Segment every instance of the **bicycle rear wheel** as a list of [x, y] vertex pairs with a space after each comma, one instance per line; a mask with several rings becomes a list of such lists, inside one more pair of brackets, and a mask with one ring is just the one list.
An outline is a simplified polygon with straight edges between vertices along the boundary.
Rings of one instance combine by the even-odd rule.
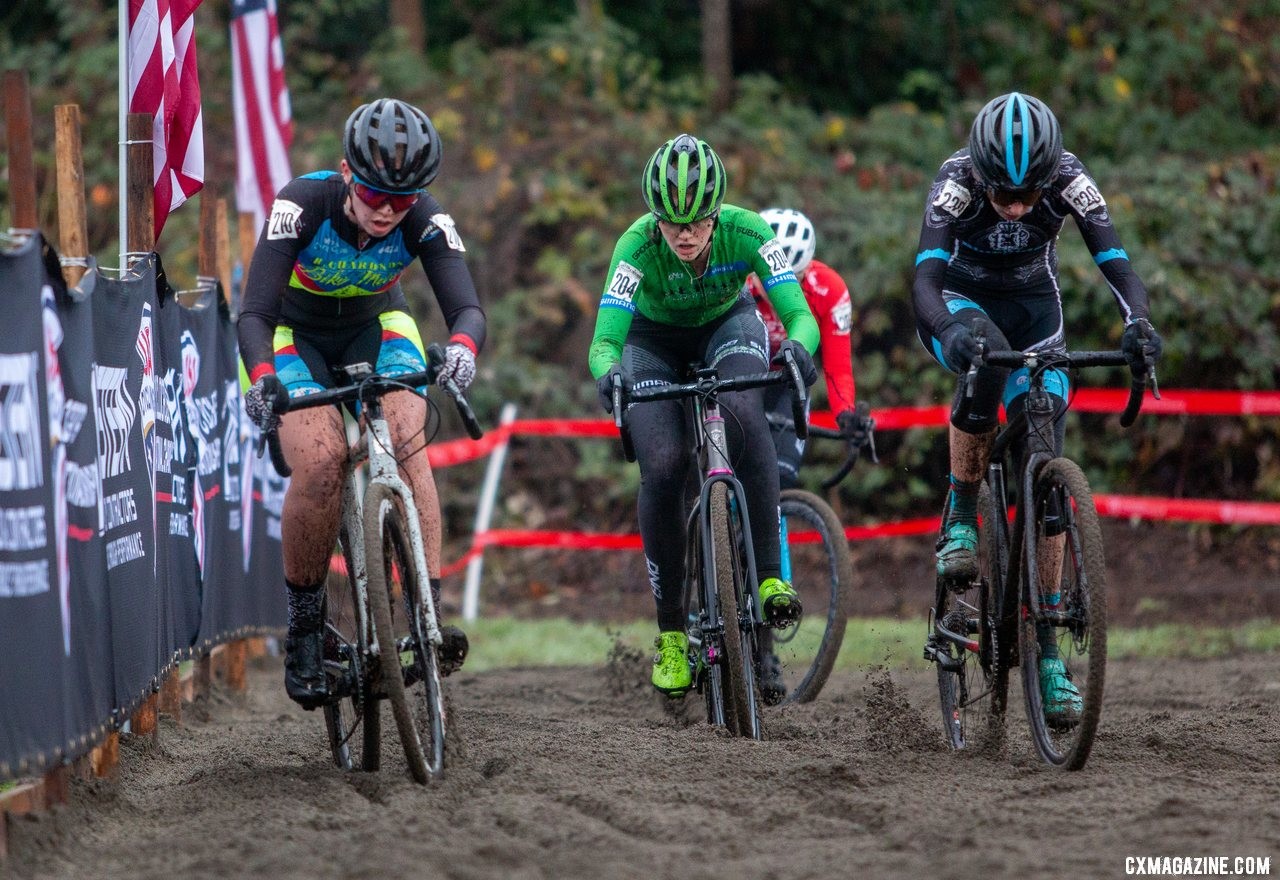
[[[1027, 714], [1039, 753], [1050, 765], [1069, 770], [1081, 769], [1088, 759], [1100, 721], [1106, 666], [1106, 574], [1099, 521], [1089, 485], [1079, 466], [1066, 458], [1048, 460], [1035, 478], [1023, 563], [1022, 613], [1019, 624], [1019, 644]], [[1049, 645], [1055, 648], [1069, 679], [1080, 692], [1080, 711], [1056, 712], [1046, 705], [1040, 682], [1041, 662]], [[1056, 585], [1059, 601], [1051, 606], [1045, 599], [1032, 603], [1032, 596], [1053, 597], [1055, 587], [1042, 585], [1042, 579]], [[1053, 579], [1052, 560], [1061, 555], [1061, 574]]]
[[380, 766], [381, 727], [379, 701], [369, 692], [367, 671], [363, 663], [368, 656], [367, 630], [361, 626], [357, 610], [360, 606], [348, 538], [344, 532], [339, 538], [347, 570], [346, 576], [339, 579], [331, 574], [325, 604], [324, 663], [331, 692], [342, 695], [322, 708], [334, 763], [344, 770], [377, 771]]
[[1013, 626], [1000, 610], [1004, 573], [1007, 569], [1007, 521], [995, 505], [988, 485], [982, 484], [978, 505], [979, 524], [978, 575], [973, 580], [961, 583], [939, 579], [928, 647], [936, 666], [942, 720], [946, 741], [953, 749], [995, 748], [1003, 741], [1004, 714], [1007, 701], [1008, 663], [1008, 640], [1013, 637]]
[[[366, 490], [364, 514], [369, 603], [379, 650], [381, 685], [391, 705], [411, 775], [421, 784], [443, 774], [445, 717], [435, 649], [425, 642], [424, 623], [418, 614], [408, 614], [409, 607], [422, 607], [416, 600], [427, 587], [426, 573], [418, 571], [409, 542], [409, 530], [395, 493], [385, 484], [374, 483]], [[411, 688], [421, 677], [424, 687]]]
[[840, 650], [847, 624], [847, 602], [852, 590], [853, 574], [850, 550], [838, 517], [825, 501], [812, 492], [790, 488], [781, 493], [780, 502], [788, 543], [785, 551], [790, 561], [790, 581], [801, 597], [804, 615], [795, 626], [772, 633], [773, 652], [781, 663], [786, 692], [780, 703], [804, 703], [814, 699], [827, 681]]
[[[754, 667], [756, 660], [750, 598], [757, 587], [748, 583], [748, 569], [743, 554], [741, 502], [730, 504], [730, 491], [721, 481], [711, 488], [709, 514], [711, 527], [716, 589], [723, 626], [724, 655], [720, 664], [725, 706], [726, 727], [739, 735], [759, 739], [763, 737]], [[728, 723], [731, 715], [735, 723]]]

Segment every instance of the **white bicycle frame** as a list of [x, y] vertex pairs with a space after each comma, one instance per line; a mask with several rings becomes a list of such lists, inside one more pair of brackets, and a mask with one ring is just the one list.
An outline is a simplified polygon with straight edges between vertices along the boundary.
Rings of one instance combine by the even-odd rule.
[[359, 601], [358, 615], [360, 631], [365, 633], [370, 653], [379, 654], [379, 645], [368, 616], [367, 567], [363, 529], [363, 515], [364, 507], [357, 483], [357, 471], [367, 456], [369, 471], [368, 486], [379, 483], [388, 486], [404, 507], [410, 546], [416, 568], [426, 579], [425, 589], [418, 591], [424, 597], [428, 642], [437, 649], [442, 642], [426, 559], [418, 512], [409, 486], [400, 475], [385, 415], [369, 418], [367, 412], [363, 418], [365, 424], [360, 440], [349, 452], [343, 488], [342, 511], [343, 530], [347, 536], [353, 578]]

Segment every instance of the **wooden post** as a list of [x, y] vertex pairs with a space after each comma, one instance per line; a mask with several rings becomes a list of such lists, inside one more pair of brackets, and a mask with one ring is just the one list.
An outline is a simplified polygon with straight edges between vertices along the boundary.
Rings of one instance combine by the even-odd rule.
[[217, 201], [205, 190], [200, 196], [200, 207], [197, 274], [203, 278], [213, 278], [217, 276], [218, 257], [217, 224]]
[[260, 230], [256, 227], [254, 214], [250, 212], [241, 212], [238, 216], [238, 230], [240, 258], [243, 269], [243, 277], [247, 278], [247, 276]]
[[227, 201], [219, 198], [216, 202], [215, 219], [216, 256], [217, 275], [222, 285], [224, 299], [229, 308], [231, 306], [232, 284], [232, 263], [229, 239], [229, 227]]
[[177, 724], [181, 725], [181, 684], [179, 667], [175, 665], [168, 675], [164, 679], [159, 696], [159, 712], [172, 717]]
[[246, 688], [245, 664], [246, 650], [246, 643], [244, 639], [238, 639], [231, 642], [226, 646], [227, 654], [227, 687], [234, 692], [243, 692]]
[[157, 713], [158, 699], [157, 694], [153, 693], [147, 697], [131, 716], [130, 725], [132, 733], [136, 735], [149, 735], [155, 738], [158, 730], [157, 719]]
[[127, 171], [128, 227], [126, 231], [126, 250], [132, 254], [148, 254], [155, 249], [152, 123], [152, 115], [145, 113], [129, 113], [127, 121]]
[[20, 70], [6, 70], [4, 76], [4, 98], [9, 168], [8, 177], [10, 189], [11, 225], [16, 229], [38, 229], [37, 197], [31, 108], [27, 73]]
[[193, 701], [203, 701], [209, 698], [212, 686], [212, 653], [204, 652], [196, 659], [193, 683]]
[[44, 799], [44, 808], [50, 808], [54, 806], [67, 803], [69, 799], [69, 772], [70, 768], [66, 765], [60, 765], [46, 772], [43, 777], [45, 798]]
[[114, 776], [119, 761], [119, 733], [113, 731], [102, 744], [94, 749], [90, 754], [90, 759], [94, 775], [99, 778], [105, 778]]
[[[60, 251], [65, 259], [88, 259], [87, 227], [80, 129], [80, 117], [78, 105], [58, 105], [55, 109], [56, 137], [57, 195]], [[87, 266], [64, 265], [62, 269], [64, 279], [69, 287], [76, 287], [87, 270]]]

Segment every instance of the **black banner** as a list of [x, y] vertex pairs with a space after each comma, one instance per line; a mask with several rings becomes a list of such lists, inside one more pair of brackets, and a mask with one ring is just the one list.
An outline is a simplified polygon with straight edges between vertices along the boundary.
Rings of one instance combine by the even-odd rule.
[[31, 774], [86, 752], [148, 695], [178, 659], [231, 638], [281, 630], [286, 620], [280, 544], [280, 516], [285, 485], [265, 460], [252, 456], [253, 433], [243, 411], [234, 329], [218, 291], [190, 307], [174, 295], [154, 254], [122, 280], [91, 269], [77, 289], [67, 291], [56, 255], [37, 239], [0, 257], [0, 288], [7, 330], [0, 337], [0, 780]]
[[60, 577], [58, 562], [58, 525], [54, 519], [53, 473], [58, 450], [51, 450], [46, 395], [43, 322], [40, 294], [43, 278], [39, 239], [34, 237], [22, 247], [0, 255], [0, 292], [7, 327], [0, 335], [0, 652], [0, 778], [19, 773], [44, 751], [65, 741], [62, 694], [66, 691], [65, 656], [69, 637], [62, 614], [68, 586]]

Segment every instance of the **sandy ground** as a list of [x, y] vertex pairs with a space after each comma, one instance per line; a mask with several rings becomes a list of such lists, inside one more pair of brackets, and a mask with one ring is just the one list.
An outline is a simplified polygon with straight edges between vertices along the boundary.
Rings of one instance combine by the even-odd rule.
[[330, 764], [320, 716], [294, 708], [283, 692], [278, 658], [256, 660], [246, 695], [215, 694], [204, 721], [188, 715], [179, 729], [165, 719], [158, 740], [126, 738], [117, 782], [76, 783], [68, 807], [10, 821], [10, 857], [0, 876], [19, 878], [173, 877], [350, 878], [740, 878], [1125, 876], [1128, 856], [1261, 856], [1280, 875], [1280, 655], [1250, 655], [1210, 661], [1112, 661], [1102, 731], [1087, 768], [1071, 775], [1050, 769], [1035, 757], [1018, 702], [1008, 720], [1009, 746], [1003, 755], [953, 754], [943, 748], [931, 673], [875, 669], [836, 674], [817, 702], [770, 715], [766, 743], [733, 740], [702, 723], [699, 700], [667, 705], [647, 689], [645, 658], [625, 652], [592, 668], [461, 673], [452, 683], [454, 733], [463, 746], [442, 783], [424, 789], [409, 781], [388, 712], [384, 722], [384, 769], [378, 774], [344, 774]]

